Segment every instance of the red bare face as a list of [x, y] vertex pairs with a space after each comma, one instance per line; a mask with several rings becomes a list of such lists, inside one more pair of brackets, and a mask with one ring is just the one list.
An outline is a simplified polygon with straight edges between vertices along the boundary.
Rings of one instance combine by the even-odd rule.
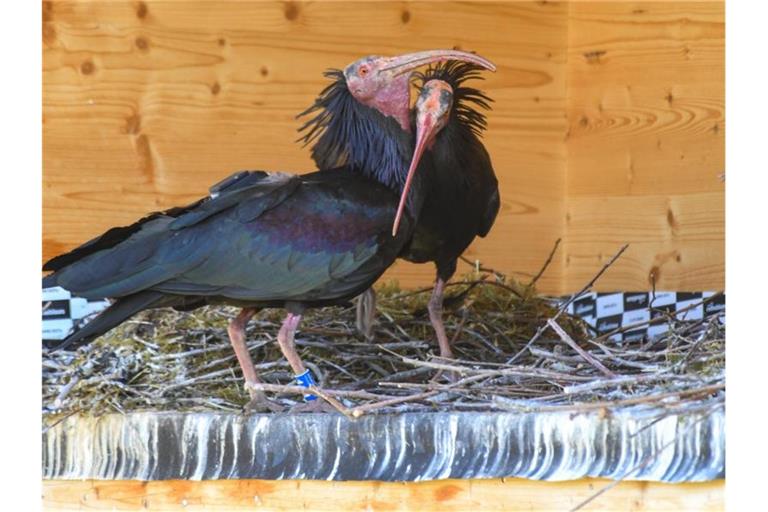
[[365, 102], [372, 99], [380, 90], [388, 85], [387, 80], [389, 76], [380, 72], [383, 63], [385, 58], [378, 56], [367, 56], [347, 66], [344, 71], [346, 82], [349, 89], [355, 98], [362, 102]]
[[491, 62], [475, 54], [456, 50], [430, 50], [393, 57], [370, 56], [360, 59], [347, 66], [344, 71], [346, 83], [352, 95], [362, 103], [377, 110], [384, 115], [396, 119], [404, 131], [410, 131], [409, 115], [410, 103], [410, 75], [418, 67], [446, 60], [454, 60], [474, 63], [493, 71], [495, 67]]

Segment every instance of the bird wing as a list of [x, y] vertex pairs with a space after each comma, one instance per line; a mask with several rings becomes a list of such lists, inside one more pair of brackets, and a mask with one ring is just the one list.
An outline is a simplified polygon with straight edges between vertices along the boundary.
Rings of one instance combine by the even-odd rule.
[[303, 176], [248, 174], [176, 216], [159, 214], [143, 223], [129, 236], [111, 247], [93, 252], [56, 272], [56, 283], [87, 298], [117, 297], [148, 290], [187, 295], [217, 296], [247, 301], [306, 300], [343, 296], [366, 281], [376, 278], [393, 261], [401, 241], [387, 236], [396, 203], [394, 193], [367, 180], [362, 181], [351, 173], [324, 173]]
[[[161, 219], [175, 218], [184, 216], [186, 224], [190, 224], [193, 219], [201, 218], [201, 214], [210, 214], [230, 206], [251, 188], [258, 185], [267, 177], [267, 173], [263, 171], [241, 171], [233, 174], [209, 188], [210, 196], [202, 198], [188, 205], [181, 207], [176, 207], [163, 211], [150, 213], [131, 225], [112, 228], [95, 238], [66, 253], [55, 257], [46, 262], [43, 266], [43, 271], [57, 271], [91, 254], [111, 248], [128, 239], [133, 235], [143, 230], [145, 236], [152, 226], [163, 222], [152, 222]], [[191, 215], [184, 215], [191, 212]]]
[[500, 208], [500, 197], [498, 189], [497, 187], [493, 192], [493, 193], [488, 202], [483, 215], [478, 233], [479, 237], [485, 237], [489, 232], [494, 223]]

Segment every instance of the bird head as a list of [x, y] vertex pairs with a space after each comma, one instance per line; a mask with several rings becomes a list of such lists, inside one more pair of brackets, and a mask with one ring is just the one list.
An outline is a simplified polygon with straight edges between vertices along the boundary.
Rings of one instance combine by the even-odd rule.
[[495, 65], [479, 55], [458, 50], [428, 50], [391, 57], [377, 56], [367, 56], [348, 65], [343, 72], [344, 78], [349, 91], [357, 101], [395, 119], [406, 132], [410, 131], [409, 113], [410, 107], [410, 79], [413, 72], [420, 67], [446, 61], [457, 61], [470, 63], [495, 72]]
[[425, 149], [431, 147], [437, 135], [446, 125], [450, 117], [454, 98], [453, 90], [447, 82], [440, 80], [430, 80], [424, 84], [416, 101], [415, 107], [416, 119], [416, 141], [406, 180], [401, 195], [399, 204], [392, 231], [392, 236], [396, 235], [405, 206], [409, 189], [415, 172]]

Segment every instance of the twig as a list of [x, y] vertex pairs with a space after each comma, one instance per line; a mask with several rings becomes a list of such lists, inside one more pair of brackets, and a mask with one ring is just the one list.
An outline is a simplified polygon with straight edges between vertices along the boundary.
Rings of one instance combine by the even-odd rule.
[[414, 395], [394, 398], [356, 407], [351, 412], [353, 418], [358, 418], [367, 412], [397, 404], [419, 400], [437, 395], [441, 391], [430, 391], [428, 392], [421, 393]]
[[[303, 395], [307, 393], [307, 388], [299, 385], [285, 385], [262, 383], [249, 384], [250, 389], [278, 393], [285, 393]], [[329, 389], [322, 389], [317, 388], [322, 393], [328, 396], [333, 396], [375, 400], [379, 400], [383, 398], [395, 398], [390, 396], [376, 394], [364, 391]]]
[[[575, 299], [579, 297], [592, 287], [594, 284], [603, 274], [623, 253], [630, 245], [626, 243], [598, 272], [580, 291], [572, 295], [569, 299], [561, 305], [557, 312], [551, 319], [557, 320], [562, 313], [566, 311], [568, 307]], [[520, 351], [507, 361], [508, 364], [512, 364], [516, 360], [532, 346], [546, 329], [548, 325], [546, 323], [538, 329], [534, 335]]]
[[562, 328], [554, 319], [548, 319], [547, 323], [563, 341], [576, 351], [581, 357], [608, 377], [610, 378], [614, 378], [617, 376], [596, 359], [580, 347]]
[[558, 248], [560, 244], [562, 239], [558, 238], [555, 243], [548, 257], [543, 265], [535, 276], [530, 281], [527, 286], [531, 290], [544, 273], [551, 263]]
[[351, 419], [355, 418], [349, 409], [342, 404], [334, 398], [321, 389], [316, 386], [310, 386], [310, 390], [314, 393], [319, 396], [328, 403], [345, 416]]
[[579, 297], [592, 288], [595, 283], [616, 261], [626, 250], [629, 246], [629, 244], [624, 244], [619, 250], [598, 272], [580, 291], [572, 295], [569, 300], [564, 303], [561, 307], [559, 313], [565, 311], [569, 305]]
[[598, 389], [615, 386], [623, 386], [656, 381], [670, 378], [670, 372], [664, 372], [657, 374], [645, 374], [621, 376], [605, 380], [596, 380], [589, 383], [563, 387], [563, 392], [567, 395], [571, 395], [594, 391]]

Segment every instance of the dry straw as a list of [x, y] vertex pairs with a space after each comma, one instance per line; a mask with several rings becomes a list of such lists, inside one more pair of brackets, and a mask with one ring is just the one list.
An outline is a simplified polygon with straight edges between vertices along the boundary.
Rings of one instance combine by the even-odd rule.
[[[552, 257], [529, 283], [522, 284], [478, 264], [464, 280], [450, 284], [445, 320], [457, 360], [443, 360], [435, 356], [436, 346], [426, 310], [430, 289], [402, 292], [393, 284], [379, 288], [378, 314], [372, 342], [364, 339], [355, 329], [355, 308], [324, 308], [307, 313], [296, 339], [300, 354], [319, 382], [317, 393], [333, 402], [335, 408], [351, 417], [383, 412], [448, 410], [599, 411], [607, 413], [620, 406], [648, 406], [659, 410], [659, 419], [670, 413], [710, 410], [724, 406], [725, 328], [718, 315], [694, 322], [679, 322], [675, 316], [660, 316], [652, 323], [667, 322], [671, 331], [659, 338], [616, 343], [594, 333], [582, 320], [567, 315], [563, 303], [536, 294], [535, 284]], [[43, 417], [48, 426], [73, 413], [97, 414], [143, 410], [193, 410], [242, 411], [248, 397], [225, 328], [237, 310], [224, 307], [209, 307], [190, 312], [159, 310], [144, 312], [91, 344], [72, 352], [43, 353]], [[293, 376], [274, 339], [282, 319], [282, 311], [272, 310], [260, 312], [248, 326], [249, 346], [267, 393], [287, 411], [301, 402], [305, 389], [289, 384]], [[623, 252], [623, 247], [579, 293], [588, 290]]]

